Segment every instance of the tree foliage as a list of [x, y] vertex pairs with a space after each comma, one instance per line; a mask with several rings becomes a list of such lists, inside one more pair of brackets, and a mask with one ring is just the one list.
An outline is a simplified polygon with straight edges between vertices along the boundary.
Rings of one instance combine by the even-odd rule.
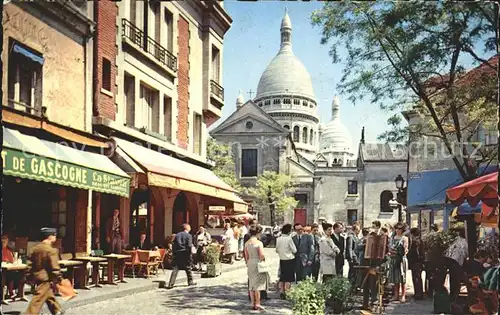
[[268, 207], [269, 190], [271, 193], [270, 198], [275, 204], [275, 209], [277, 214], [283, 213], [296, 207], [298, 202], [294, 197], [293, 194], [295, 190], [294, 186], [294, 182], [291, 176], [284, 174], [269, 171], [265, 171], [260, 175], [258, 176], [256, 186], [249, 189], [249, 194], [255, 198], [255, 205], [262, 210]]
[[[331, 43], [330, 53], [335, 63], [344, 62], [345, 66], [338, 89], [354, 103], [368, 96], [370, 102], [390, 111], [400, 110], [412, 105], [423, 118], [422, 125], [409, 133], [437, 137], [451, 155], [456, 151], [461, 152], [451, 158], [464, 179], [470, 179], [476, 176], [477, 166], [471, 160], [471, 152], [475, 149], [466, 143], [482, 124], [487, 125], [494, 119], [494, 76], [473, 77], [466, 72], [466, 56], [471, 57], [489, 73], [494, 73], [498, 64], [479, 56], [494, 54], [496, 42], [496, 16], [494, 3], [465, 2], [411, 1], [375, 2], [358, 2], [326, 3], [323, 8], [313, 13], [312, 23], [322, 28], [322, 44]], [[387, 122], [393, 129], [380, 136], [381, 139], [399, 142], [408, 138], [408, 129], [401, 127], [401, 119], [398, 113]], [[340, 56], [339, 47], [345, 47], [347, 53], [344, 61]]]
[[210, 138], [207, 142], [207, 159], [214, 164], [212, 171], [227, 184], [236, 190], [241, 193], [243, 189], [235, 175], [235, 164], [233, 158], [232, 151], [230, 146], [226, 144], [218, 142], [214, 138]]

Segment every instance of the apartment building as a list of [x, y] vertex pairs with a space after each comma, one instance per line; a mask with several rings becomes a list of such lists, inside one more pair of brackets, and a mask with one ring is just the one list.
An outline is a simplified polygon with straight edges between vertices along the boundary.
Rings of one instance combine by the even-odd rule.
[[87, 1], [62, 1], [40, 2], [11, 2], [3, 4], [3, 48], [2, 52], [3, 68], [2, 128], [3, 132], [2, 165], [4, 174], [3, 185], [4, 229], [16, 243], [16, 251], [25, 256], [39, 239], [40, 228], [50, 226], [57, 228], [59, 241], [57, 245], [62, 253], [90, 252], [91, 245], [90, 224], [93, 193], [127, 199], [129, 193], [130, 177], [103, 154], [108, 148], [107, 138], [92, 134], [92, 43], [95, 24], [91, 18], [92, 8]]
[[[94, 3], [97, 32], [95, 40], [94, 95], [94, 129], [97, 133], [111, 137], [116, 149], [113, 159], [132, 176], [131, 199], [124, 202], [101, 200], [98, 204], [115, 203], [122, 209], [122, 223], [129, 228], [124, 238], [131, 241], [144, 231], [154, 242], [163, 241], [167, 235], [179, 230], [182, 223], [188, 222], [195, 226], [204, 222], [206, 212], [210, 206], [223, 206], [229, 211], [246, 211], [246, 204], [234, 194], [234, 190], [212, 173], [206, 161], [206, 128], [220, 118], [224, 102], [224, 94], [222, 76], [223, 38], [233, 22], [219, 1], [184, 1], [172, 2], [125, 0], [120, 2], [100, 1]], [[96, 209], [97, 226], [111, 214]]]

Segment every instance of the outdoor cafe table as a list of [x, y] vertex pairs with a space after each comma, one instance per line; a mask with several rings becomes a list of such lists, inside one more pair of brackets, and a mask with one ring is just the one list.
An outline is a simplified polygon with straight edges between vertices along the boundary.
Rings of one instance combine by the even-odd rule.
[[67, 268], [68, 272], [69, 280], [70, 280], [72, 285], [74, 285], [74, 268], [77, 267], [83, 266], [83, 264], [81, 261], [69, 260], [59, 260], [59, 264], [61, 267], [62, 268]]
[[127, 283], [124, 279], [125, 267], [125, 259], [129, 258], [132, 256], [131, 255], [109, 254], [107, 255], [103, 255], [102, 257], [107, 259], [108, 261], [108, 279], [107, 283], [109, 284], [116, 285], [118, 284], [114, 281], [114, 269], [115, 263], [117, 264], [119, 269], [118, 278], [119, 282], [123, 283]]
[[[96, 287], [102, 287], [99, 283], [99, 263], [107, 261], [107, 259], [102, 257], [86, 256], [82, 256], [84, 257], [78, 257], [74, 258], [74, 260], [82, 262], [86, 264], [89, 263], [92, 265], [92, 276], [93, 286]], [[84, 288], [89, 289], [88, 285]], [[87, 285], [86, 281], [85, 280], [85, 285]]]
[[21, 276], [19, 281], [17, 285], [18, 285], [18, 293], [17, 298], [24, 301], [28, 301], [24, 294], [25, 275], [29, 267], [27, 264], [14, 264], [4, 262], [3, 261], [1, 265], [2, 269], [2, 297], [3, 295], [2, 303], [6, 305], [10, 304], [5, 300], [5, 292], [4, 287], [6, 284], [6, 272], [19, 272]]

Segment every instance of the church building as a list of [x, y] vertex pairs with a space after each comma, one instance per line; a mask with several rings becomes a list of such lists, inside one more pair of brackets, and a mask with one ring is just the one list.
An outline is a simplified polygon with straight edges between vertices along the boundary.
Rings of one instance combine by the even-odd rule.
[[[407, 172], [407, 149], [380, 143], [365, 143], [364, 130], [356, 153], [352, 146], [352, 139], [348, 130], [341, 120], [339, 97], [334, 97], [332, 104], [332, 115], [330, 121], [323, 125], [318, 116], [318, 106], [309, 72], [292, 50], [292, 24], [287, 11], [282, 20], [280, 29], [281, 37], [280, 50], [264, 71], [259, 81], [255, 98], [245, 102], [241, 92], [236, 101], [236, 111], [209, 133], [217, 141], [231, 145], [236, 167], [235, 172], [242, 185], [248, 187], [255, 185], [258, 176], [265, 171], [274, 171], [292, 175], [296, 184], [295, 197], [298, 201], [298, 206], [280, 218], [287, 223], [311, 224], [323, 216], [330, 222], [341, 221], [349, 223], [360, 220], [365, 227], [375, 220], [393, 223], [398, 220], [398, 211], [390, 206], [390, 201], [396, 198], [397, 189], [394, 180], [400, 173], [405, 179]], [[257, 209], [259, 220], [262, 224], [271, 225], [269, 209]], [[242, 196], [245, 201], [252, 203], [252, 196]]]

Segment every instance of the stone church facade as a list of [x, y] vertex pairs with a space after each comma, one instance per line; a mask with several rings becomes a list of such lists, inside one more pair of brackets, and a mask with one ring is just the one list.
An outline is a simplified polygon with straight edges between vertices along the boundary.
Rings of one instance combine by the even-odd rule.
[[[292, 209], [278, 220], [290, 223], [299, 222], [305, 224], [317, 222], [320, 217], [326, 218], [329, 222], [342, 221], [350, 224], [354, 221], [362, 221], [365, 227], [375, 220], [392, 223], [397, 221], [397, 210], [389, 208], [389, 201], [395, 198], [397, 191], [394, 180], [401, 173], [406, 179], [407, 169], [407, 154], [405, 148], [376, 143], [365, 143], [363, 129], [356, 156], [352, 149], [352, 139], [347, 128], [342, 123], [340, 117], [340, 100], [336, 96], [332, 103], [332, 118], [327, 124], [321, 124], [317, 112], [317, 104], [310, 76], [306, 68], [294, 54], [292, 48], [292, 23], [286, 12], [280, 27], [281, 39], [279, 52], [263, 73], [258, 85], [256, 97], [245, 102], [241, 94], [236, 99], [237, 110], [210, 133], [215, 140], [231, 145], [236, 168], [235, 173], [243, 186], [254, 186], [258, 176], [265, 171], [273, 171], [292, 175], [296, 184], [295, 197], [299, 202], [296, 209]], [[271, 226], [268, 209], [257, 209], [260, 223]], [[252, 203], [252, 196], [242, 196], [245, 201]]]

